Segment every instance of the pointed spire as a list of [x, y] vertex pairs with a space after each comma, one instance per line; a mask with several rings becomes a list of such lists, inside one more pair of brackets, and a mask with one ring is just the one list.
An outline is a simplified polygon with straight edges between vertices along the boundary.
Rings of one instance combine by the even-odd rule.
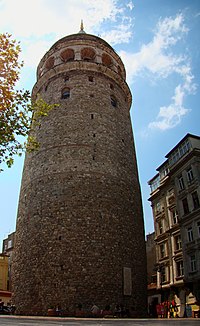
[[79, 33], [85, 33], [83, 24], [83, 20], [81, 20], [80, 30]]

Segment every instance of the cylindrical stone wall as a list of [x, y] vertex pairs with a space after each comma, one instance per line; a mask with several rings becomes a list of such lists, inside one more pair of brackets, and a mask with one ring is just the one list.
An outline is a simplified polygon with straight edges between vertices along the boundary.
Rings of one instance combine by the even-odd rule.
[[112, 48], [100, 38], [83, 33], [68, 36], [55, 43], [40, 62], [37, 73], [38, 79], [33, 91], [33, 100], [39, 94], [48, 103], [60, 104], [49, 112], [48, 116], [43, 118], [40, 125], [36, 127], [36, 135], [40, 145], [39, 150], [26, 155], [20, 194], [16, 233], [16, 246], [14, 268], [14, 300], [18, 314], [45, 315], [50, 306], [60, 305], [62, 309], [73, 315], [78, 305], [82, 303], [83, 309], [89, 309], [93, 303], [104, 309], [106, 305], [122, 304], [128, 308], [132, 316], [146, 316], [146, 262], [143, 219], [140, 190], [131, 124], [129, 113], [131, 102], [131, 94], [125, 80], [125, 70], [122, 61]]

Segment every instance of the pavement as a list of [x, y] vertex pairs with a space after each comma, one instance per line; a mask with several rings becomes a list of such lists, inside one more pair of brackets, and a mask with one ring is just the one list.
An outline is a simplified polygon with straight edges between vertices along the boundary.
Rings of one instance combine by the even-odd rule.
[[0, 326], [60, 326], [118, 326], [175, 326], [200, 326], [200, 318], [192, 318], [162, 319], [117, 319], [119, 318], [111, 319], [88, 318], [56, 317], [51, 317], [17, 316], [10, 316], [0, 315]]

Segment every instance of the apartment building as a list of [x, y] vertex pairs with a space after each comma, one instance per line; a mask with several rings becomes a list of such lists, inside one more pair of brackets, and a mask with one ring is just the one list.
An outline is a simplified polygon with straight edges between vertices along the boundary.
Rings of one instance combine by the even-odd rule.
[[153, 214], [155, 230], [156, 261], [157, 277], [157, 288], [160, 292], [162, 301], [175, 298], [179, 308], [179, 315], [183, 316], [187, 305], [190, 305], [193, 310], [197, 310], [200, 299], [200, 209], [200, 137], [195, 135], [187, 134], [166, 156], [164, 161], [157, 169], [157, 173], [149, 182], [151, 190], [150, 198]]

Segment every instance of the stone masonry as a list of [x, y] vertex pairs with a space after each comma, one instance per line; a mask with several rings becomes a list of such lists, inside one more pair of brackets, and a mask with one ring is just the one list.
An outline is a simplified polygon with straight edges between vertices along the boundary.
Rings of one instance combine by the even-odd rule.
[[17, 308], [17, 314], [46, 315], [49, 307], [59, 305], [66, 311], [73, 315], [78, 304], [82, 304], [85, 309], [89, 309], [93, 303], [104, 309], [106, 305], [124, 304], [130, 311], [132, 316], [143, 317], [146, 313], [146, 264], [144, 231], [141, 198], [132, 130], [129, 112], [131, 104], [131, 94], [125, 80], [125, 71], [123, 63], [112, 47], [99, 37], [87, 34], [83, 32], [68, 36], [55, 43], [42, 59], [37, 69], [37, 81], [33, 89], [33, 101], [39, 93], [47, 103], [56, 103], [60, 105], [50, 111], [47, 117], [43, 118], [36, 130], [36, 135], [40, 145], [39, 150], [26, 155], [23, 174], [18, 211], [16, 235], [16, 249], [14, 267], [14, 292], [13, 299]]

